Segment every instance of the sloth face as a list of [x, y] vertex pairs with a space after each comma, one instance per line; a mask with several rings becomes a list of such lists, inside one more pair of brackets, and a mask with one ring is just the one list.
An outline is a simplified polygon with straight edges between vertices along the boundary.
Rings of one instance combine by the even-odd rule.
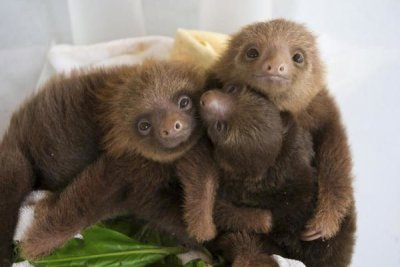
[[254, 174], [272, 164], [279, 152], [282, 143], [283, 129], [279, 110], [265, 97], [245, 87], [231, 84], [219, 90], [211, 90], [206, 92], [201, 96], [200, 103], [200, 112], [209, 136], [215, 147], [216, 157], [226, 169]]
[[281, 19], [265, 22], [256, 23], [245, 27], [233, 36], [225, 52], [215, 67], [215, 71], [223, 82], [232, 81], [243, 84], [248, 84], [251, 88], [268, 97], [281, 111], [295, 111], [312, 98], [324, 85], [323, 75], [324, 71], [319, 56], [315, 36], [302, 25]]
[[172, 161], [176, 159], [192, 147], [198, 140], [202, 133], [201, 124], [198, 120], [198, 102], [204, 87], [204, 76], [192, 66], [182, 62], [150, 62], [141, 66], [131, 77], [116, 90], [110, 101], [107, 118], [109, 123], [107, 139], [109, 146], [120, 154], [126, 152], [134, 152], [156, 161], [165, 162]]
[[168, 106], [164, 108], [158, 108], [147, 114], [142, 114], [136, 122], [137, 132], [143, 139], [150, 136], [161, 146], [167, 148], [174, 148], [188, 140], [196, 125], [196, 121], [194, 120], [194, 116], [192, 98], [183, 92], [179, 92], [177, 97], [168, 102]]
[[318, 53], [315, 45], [314, 36], [309, 32], [302, 25], [291, 22], [280, 20], [276, 20], [265, 23], [259, 23], [251, 25], [243, 29], [237, 36], [239, 40], [231, 41], [240, 43], [237, 48], [237, 54], [235, 58], [236, 67], [246, 76], [247, 81], [252, 87], [257, 88], [268, 95], [283, 97], [286, 94], [293, 93], [294, 85], [298, 83], [301, 84], [312, 77], [313, 73], [314, 63]]
[[142, 112], [132, 117], [132, 123], [131, 127], [132, 133], [137, 141], [137, 147], [141, 149], [144, 154], [152, 150], [157, 151], [158, 154], [172, 154], [192, 145], [193, 139], [197, 137], [200, 130], [200, 124], [197, 120], [197, 105], [195, 105], [196, 99], [198, 102], [198, 96], [194, 95], [189, 90], [181, 89], [168, 99], [154, 103], [151, 108], [147, 109], [143, 108]]

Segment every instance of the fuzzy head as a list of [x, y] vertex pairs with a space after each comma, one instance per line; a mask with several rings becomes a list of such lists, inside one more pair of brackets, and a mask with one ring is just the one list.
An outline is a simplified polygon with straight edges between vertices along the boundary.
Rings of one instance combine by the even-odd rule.
[[120, 84], [114, 88], [112, 84], [100, 92], [99, 98], [101, 102], [100, 122], [105, 126], [105, 141], [106, 150], [115, 155], [121, 155], [125, 153], [138, 153], [147, 158], [161, 162], [170, 162], [178, 158], [191, 148], [198, 140], [202, 133], [201, 124], [198, 120], [198, 102], [204, 86], [204, 75], [192, 66], [182, 62], [152, 61], [147, 61], [140, 66], [130, 67], [122, 74]]
[[204, 93], [200, 100], [200, 112], [209, 136], [215, 147], [215, 156], [221, 167], [227, 171], [254, 176], [260, 175], [269, 167], [273, 165], [280, 152], [282, 144], [284, 127], [280, 116], [280, 112], [275, 105], [262, 95], [244, 86], [239, 86], [230, 84], [219, 90], [211, 90]]
[[316, 44], [316, 37], [302, 25], [282, 19], [278, 19], [267, 22], [256, 23], [245, 27], [233, 36], [226, 50], [214, 67], [214, 71], [219, 79], [223, 82], [235, 82], [249, 85], [256, 90], [269, 97], [271, 101], [275, 103], [280, 110], [285, 111], [298, 112], [306, 108], [309, 103], [324, 85], [324, 72]]

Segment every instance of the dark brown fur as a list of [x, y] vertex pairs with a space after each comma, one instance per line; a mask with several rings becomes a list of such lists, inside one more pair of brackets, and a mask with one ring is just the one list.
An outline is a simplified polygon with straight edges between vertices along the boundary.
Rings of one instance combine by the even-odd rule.
[[[272, 227], [267, 234], [258, 234], [248, 230], [253, 222], [251, 217], [242, 217], [241, 221], [229, 220], [227, 223], [226, 213], [220, 213], [217, 208], [214, 215], [222, 233], [216, 242], [226, 257], [233, 262], [233, 266], [276, 266], [275, 262], [268, 256], [275, 253], [303, 261], [306, 266], [348, 266], [351, 259], [355, 226], [354, 213], [350, 213], [345, 218], [337, 235], [327, 240], [301, 241], [300, 235], [306, 222], [312, 217], [318, 196], [318, 180], [312, 162], [314, 155], [310, 134], [299, 126], [295, 119], [288, 113], [281, 113], [272, 102], [255, 92], [237, 87], [233, 91], [231, 86], [226, 86], [223, 93], [215, 94], [219, 99], [230, 98], [230, 101], [221, 101], [221, 103], [231, 103], [230, 111], [224, 110], [230, 115], [217, 118], [215, 114], [203, 114], [208, 111], [202, 108], [202, 116], [205, 121], [209, 135], [214, 144], [214, 155], [222, 170], [220, 178], [217, 202], [223, 201], [232, 203], [242, 209], [253, 208], [269, 210], [272, 215]], [[215, 127], [218, 122], [226, 124], [221, 128]]]
[[110, 75], [118, 78], [113, 71], [108, 72], [100, 70], [92, 74], [78, 76], [74, 74], [69, 79], [63, 76], [58, 76], [49, 81], [45, 89], [33, 97], [14, 114], [11, 120], [10, 125], [1, 142], [0, 147], [0, 215], [2, 219], [0, 223], [0, 266], [8, 266], [11, 255], [11, 242], [18, 214], [18, 210], [23, 199], [32, 189], [41, 188], [54, 191], [61, 189], [89, 164], [94, 161], [99, 153], [98, 149], [100, 128], [96, 124], [95, 119], [90, 115], [94, 113], [94, 100], [89, 89], [94, 88], [102, 88]]
[[[351, 157], [345, 131], [335, 102], [326, 89], [323, 65], [320, 60], [315, 38], [305, 27], [299, 24], [281, 19], [258, 23], [245, 27], [233, 36], [227, 50], [213, 68], [213, 74], [221, 83], [231, 83], [248, 84], [255, 90], [266, 96], [282, 111], [288, 111], [293, 113], [299, 125], [311, 133], [315, 152], [315, 161], [319, 184], [318, 205], [314, 216], [307, 224], [302, 236], [303, 240], [312, 240], [318, 238], [328, 239], [336, 235], [340, 228], [343, 220], [354, 213], [354, 202], [351, 171], [352, 167]], [[248, 58], [247, 53], [250, 48], [256, 48], [259, 55], [254, 58]], [[293, 58], [298, 52], [305, 57], [302, 63], [296, 63]], [[282, 66], [279, 64], [284, 64], [283, 72], [274, 67]], [[275, 77], [268, 76], [273, 73]]]
[[[137, 67], [123, 67], [106, 70], [101, 69], [83, 73], [77, 72], [70, 77], [59, 76], [50, 81], [41, 92], [30, 99], [13, 117], [8, 131], [4, 137], [0, 147], [1, 217], [5, 219], [0, 222], [2, 267], [10, 264], [5, 261], [10, 258], [11, 241], [20, 204], [26, 194], [33, 189], [46, 189], [55, 192], [52, 196], [40, 202], [35, 221], [21, 245], [23, 254], [29, 258], [36, 258], [50, 252], [85, 227], [106, 217], [127, 212], [132, 213], [177, 236], [181, 241], [194, 243], [186, 234], [180, 206], [179, 188], [173, 178], [180, 173], [186, 173], [183, 166], [177, 164], [184, 154], [196, 162], [197, 153], [203, 158], [202, 149], [193, 148], [203, 133], [197, 119], [196, 106], [203, 87], [203, 75], [184, 63], [151, 61]], [[190, 126], [190, 134], [176, 146], [170, 147], [174, 140], [161, 143], [155, 127], [147, 137], [138, 134], [137, 117], [145, 116], [157, 127], [174, 116]], [[180, 111], [175, 104], [180, 94], [190, 95], [194, 107], [186, 111]], [[202, 239], [197, 234], [212, 238], [215, 234], [212, 224], [204, 226], [205, 231], [195, 232], [195, 237]], [[203, 171], [198, 178], [213, 179], [214, 172]], [[190, 180], [181, 179], [185, 188], [192, 189]], [[213, 188], [209, 186], [205, 194], [213, 194]], [[201, 223], [208, 218], [199, 218], [195, 223]], [[195, 209], [203, 203], [193, 203]]]

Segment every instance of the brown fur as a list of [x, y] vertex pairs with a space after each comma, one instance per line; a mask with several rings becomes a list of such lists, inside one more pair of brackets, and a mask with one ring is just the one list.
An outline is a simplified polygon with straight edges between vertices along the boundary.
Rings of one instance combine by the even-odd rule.
[[[230, 202], [241, 208], [267, 209], [272, 213], [272, 227], [267, 234], [259, 234], [249, 231], [240, 233], [236, 226], [245, 224], [248, 230], [253, 222], [243, 216], [242, 221], [230, 220], [231, 227], [220, 226], [222, 233], [216, 242], [218, 247], [229, 260], [233, 261], [233, 266], [273, 266], [277, 264], [268, 256], [274, 253], [303, 261], [306, 266], [348, 266], [351, 260], [355, 228], [354, 213], [349, 213], [345, 218], [337, 235], [326, 241], [318, 240], [307, 242], [300, 240], [300, 235], [305, 224], [312, 216], [317, 203], [318, 189], [318, 181], [312, 162], [314, 155], [310, 133], [301, 128], [293, 116], [287, 113], [281, 113], [273, 103], [259, 94], [245, 88], [237, 87], [234, 92], [229, 91], [231, 86], [226, 86], [220, 93], [213, 95], [220, 99], [221, 103], [232, 103], [227, 117], [222, 116], [217, 118], [215, 114], [203, 114], [208, 111], [205, 108], [201, 110], [210, 137], [214, 145], [214, 155], [217, 162], [222, 162], [217, 202], [221, 201]], [[218, 208], [215, 213], [216, 222], [222, 221], [217, 217], [226, 216], [226, 213], [218, 213]], [[226, 124], [222, 131], [215, 126], [218, 122]], [[229, 98], [231, 101], [222, 101], [221, 98]], [[246, 159], [252, 160], [251, 164]]]
[[280, 267], [268, 254], [263, 253], [263, 243], [262, 239], [255, 235], [244, 232], [232, 232], [234, 233], [225, 234], [219, 241], [219, 246], [224, 248], [224, 254], [227, 259], [234, 259], [234, 262], [232, 263], [232, 267], [263, 267], [267, 266], [272, 267]]
[[214, 213], [216, 225], [222, 229], [232, 231], [245, 231], [259, 233], [269, 233], [272, 228], [272, 215], [270, 210], [255, 208], [244, 207], [240, 207], [234, 206], [231, 202], [220, 199], [219, 198], [215, 205]]
[[[228, 48], [213, 68], [213, 75], [223, 83], [231, 83], [248, 84], [255, 90], [268, 97], [282, 111], [289, 111], [293, 113], [301, 127], [311, 132], [315, 151], [315, 164], [318, 172], [319, 190], [319, 200], [315, 215], [307, 224], [306, 228], [302, 235], [305, 240], [311, 240], [320, 237], [324, 239], [333, 237], [339, 230], [344, 218], [353, 212], [354, 203], [351, 171], [352, 167], [351, 157], [344, 128], [335, 102], [326, 89], [323, 65], [320, 60], [315, 38], [304, 26], [287, 20], [280, 19], [267, 22], [256, 23], [245, 27], [233, 36]], [[266, 76], [268, 64], [276, 64], [285, 63], [285, 70], [284, 79], [275, 80]], [[260, 55], [256, 58], [251, 60], [245, 57], [248, 49], [256, 47]], [[304, 62], [300, 64], [296, 63], [292, 58], [298, 51], [304, 55]], [[253, 75], [264, 76], [259, 79]]]
[[[41, 92], [34, 96], [14, 114], [9, 128], [0, 146], [1, 218], [0, 226], [1, 240], [0, 247], [2, 266], [9, 265], [11, 242], [19, 206], [25, 195], [33, 189], [47, 189], [55, 193], [41, 202], [36, 214], [37, 219], [22, 242], [22, 253], [28, 258], [36, 258], [47, 254], [85, 227], [107, 217], [127, 212], [147, 220], [155, 226], [175, 235], [183, 242], [195, 244], [186, 234], [180, 203], [180, 188], [174, 180], [177, 173], [188, 173], [182, 170], [186, 165], [176, 164], [185, 154], [196, 163], [198, 154], [203, 157], [202, 150], [193, 148], [203, 133], [197, 118], [197, 102], [203, 88], [203, 75], [187, 64], [175, 62], [158, 62], [148, 61], [141, 66], [104, 69], [73, 73], [71, 77], [57, 76], [48, 83]], [[170, 122], [171, 118], [180, 120], [184, 135], [165, 140], [159, 135], [165, 132], [160, 129]], [[143, 136], [139, 133], [137, 121], [145, 116], [153, 125], [149, 135]], [[193, 106], [189, 109], [181, 110], [177, 105], [178, 98], [183, 94], [191, 97]], [[194, 190], [189, 179], [182, 178], [183, 187]], [[212, 179], [213, 173], [202, 172], [205, 178]], [[213, 188], [208, 186], [205, 193], [212, 196]], [[200, 217], [196, 224], [204, 222]], [[206, 233], [210, 239], [214, 233]], [[192, 203], [201, 207], [202, 203]], [[208, 229], [213, 226], [204, 225]], [[192, 181], [197, 181], [193, 175]]]
[[[0, 223], [0, 266], [9, 266], [10, 264], [12, 238], [17, 218], [19, 206], [24, 198], [32, 189], [41, 188], [54, 191], [59, 190], [69, 183], [71, 179], [89, 164], [94, 161], [99, 153], [98, 148], [100, 130], [91, 114], [94, 114], [94, 99], [89, 91], [90, 87], [102, 88], [105, 82], [114, 71], [107, 72], [100, 70], [90, 75], [83, 74], [78, 76], [74, 74], [69, 78], [58, 76], [49, 81], [43, 90], [29, 100], [13, 115], [8, 128], [0, 144], [0, 215], [2, 219]], [[114, 74], [115, 79], [119, 76]]]
[[188, 231], [191, 236], [196, 237], [198, 241], [206, 241], [214, 238], [217, 234], [213, 219], [213, 210], [215, 201], [215, 197], [217, 185], [217, 168], [212, 160], [211, 145], [208, 140], [205, 139], [196, 146], [196, 153], [190, 152], [177, 163], [179, 177], [186, 177], [181, 179], [185, 189], [184, 196], [184, 219], [188, 226]]

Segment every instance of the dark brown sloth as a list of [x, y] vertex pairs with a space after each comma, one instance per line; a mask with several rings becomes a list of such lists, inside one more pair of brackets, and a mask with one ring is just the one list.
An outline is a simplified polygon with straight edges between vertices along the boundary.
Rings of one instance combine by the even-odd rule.
[[[214, 157], [220, 169], [218, 193], [216, 197], [215, 221], [221, 232], [216, 242], [217, 246], [234, 266], [279, 266], [269, 255], [277, 254], [302, 261], [307, 266], [349, 266], [353, 249], [355, 225], [354, 212], [345, 217], [338, 234], [326, 241], [320, 239], [308, 242], [302, 241], [300, 235], [304, 226], [313, 215], [317, 203], [318, 191], [318, 180], [312, 162], [314, 155], [311, 137], [308, 131], [301, 128], [289, 112], [282, 112], [268, 99], [253, 90], [233, 85], [227, 85], [221, 90], [209, 90], [201, 96], [201, 114], [214, 147]], [[242, 215], [222, 209], [217, 203], [231, 203], [240, 208], [266, 209], [271, 212], [272, 221], [269, 233], [261, 234], [250, 231], [255, 218], [248, 214]]]
[[[131, 213], [176, 236], [183, 242], [195, 243], [186, 233], [181, 209], [180, 190], [175, 180], [180, 174], [195, 172], [198, 176], [182, 177], [184, 192], [190, 195], [194, 189], [199, 199], [213, 199], [215, 189], [207, 181], [215, 178], [207, 146], [199, 144], [203, 131], [198, 119], [197, 107], [204, 85], [204, 75], [185, 63], [149, 61], [140, 66], [112, 68], [73, 73], [70, 77], [58, 76], [47, 83], [42, 90], [27, 102], [13, 115], [9, 128], [0, 145], [0, 239], [1, 267], [10, 265], [11, 242], [21, 202], [30, 191], [36, 189], [51, 190], [53, 194], [39, 203], [34, 223], [21, 243], [23, 255], [28, 258], [36, 258], [49, 253], [84, 228], [104, 218], [123, 213]], [[189, 233], [199, 240], [210, 239], [216, 234], [211, 215], [205, 216], [203, 211], [211, 210], [213, 203], [188, 201], [184, 209], [195, 214], [185, 217], [196, 218], [188, 222]], [[199, 161], [201, 164], [186, 164]]]
[[246, 84], [267, 97], [282, 111], [288, 111], [292, 113], [300, 126], [311, 133], [315, 155], [315, 163], [319, 184], [318, 204], [314, 215], [307, 224], [302, 236], [303, 240], [313, 240], [319, 238], [327, 239], [332, 237], [337, 233], [344, 218], [354, 211], [354, 202], [351, 171], [352, 167], [351, 157], [345, 131], [335, 102], [328, 92], [326, 85], [323, 65], [320, 59], [314, 35], [302, 25], [282, 19], [278, 19], [267, 22], [262, 22], [249, 25], [233, 35], [227, 49], [212, 69], [213, 73], [220, 82]]

